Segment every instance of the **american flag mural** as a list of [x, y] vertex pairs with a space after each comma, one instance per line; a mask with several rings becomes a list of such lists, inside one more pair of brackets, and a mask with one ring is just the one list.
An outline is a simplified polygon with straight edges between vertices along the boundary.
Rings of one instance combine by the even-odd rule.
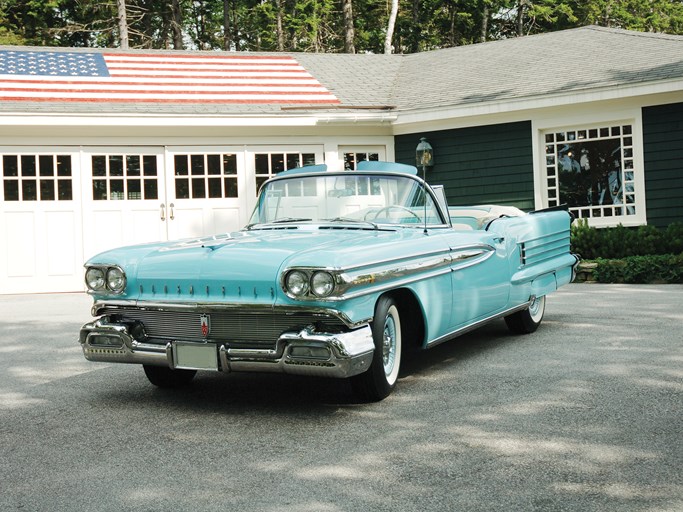
[[339, 100], [324, 87], [291, 56], [158, 54], [144, 53], [98, 53], [55, 51], [22, 51], [0, 50], [0, 101], [100, 102], [239, 103], [292, 104], [338, 104]]

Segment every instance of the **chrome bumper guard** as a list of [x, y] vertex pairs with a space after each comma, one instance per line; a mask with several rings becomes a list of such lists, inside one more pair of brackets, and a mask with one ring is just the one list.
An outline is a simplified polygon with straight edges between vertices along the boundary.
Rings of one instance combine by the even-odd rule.
[[[360, 374], [369, 368], [372, 360], [374, 345], [370, 327], [366, 325], [352, 331], [341, 333], [317, 333], [311, 325], [301, 330], [282, 333], [274, 349], [255, 349], [231, 348], [229, 344], [215, 343], [217, 354], [217, 370], [225, 372], [275, 372], [343, 378]], [[79, 338], [86, 360], [100, 362], [144, 364], [174, 368], [174, 341], [184, 342], [184, 340], [170, 340], [165, 344], [148, 343], [139, 339], [144, 339], [144, 327], [138, 322], [110, 322], [106, 316], [84, 325], [81, 329]]]

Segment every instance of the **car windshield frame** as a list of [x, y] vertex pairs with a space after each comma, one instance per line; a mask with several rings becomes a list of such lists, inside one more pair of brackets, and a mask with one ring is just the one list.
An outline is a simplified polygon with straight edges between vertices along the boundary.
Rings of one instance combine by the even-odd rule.
[[248, 227], [283, 225], [293, 223], [347, 223], [370, 226], [386, 226], [410, 228], [443, 227], [448, 226], [439, 203], [432, 190], [419, 177], [400, 173], [384, 173], [352, 171], [345, 172], [297, 173], [290, 176], [281, 175], [265, 182], [260, 190], [256, 206], [252, 213]]

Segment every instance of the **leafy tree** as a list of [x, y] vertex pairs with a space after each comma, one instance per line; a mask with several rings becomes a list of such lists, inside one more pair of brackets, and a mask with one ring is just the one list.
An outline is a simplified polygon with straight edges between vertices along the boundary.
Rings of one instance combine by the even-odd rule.
[[[207, 50], [268, 51], [364, 52], [383, 53], [388, 42], [395, 53], [409, 53], [576, 27], [592, 24], [640, 31], [683, 34], [683, 2], [679, 0], [395, 0], [397, 8], [393, 33], [390, 27], [392, 0], [0, 0], [0, 44], [89, 47], [108, 47], [125, 46], [126, 37], [131, 48], [200, 49]], [[125, 26], [119, 24], [119, 12], [126, 11]]]

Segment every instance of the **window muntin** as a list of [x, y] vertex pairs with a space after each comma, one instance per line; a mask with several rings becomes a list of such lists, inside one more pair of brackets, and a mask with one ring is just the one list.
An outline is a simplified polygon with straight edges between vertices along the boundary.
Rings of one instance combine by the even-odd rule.
[[598, 218], [633, 217], [637, 214], [636, 199], [636, 175], [638, 171], [634, 163], [634, 155], [632, 125], [624, 124], [617, 124], [593, 128], [580, 128], [569, 130], [546, 132], [544, 136], [545, 148], [545, 178], [549, 207], [566, 204], [577, 218]]
[[4, 154], [0, 160], [4, 201], [73, 201], [72, 160], [71, 155], [57, 154]]
[[[315, 153], [285, 152], [259, 152], [254, 155], [256, 190], [259, 190], [263, 183], [279, 173], [289, 169], [310, 165], [316, 165]], [[300, 188], [300, 193], [304, 195], [308, 195], [305, 190]]]
[[238, 197], [237, 168], [237, 155], [232, 153], [213, 153], [209, 154], [174, 154], [174, 161], [175, 191], [177, 199], [234, 198]]
[[379, 153], [370, 151], [371, 152], [361, 152], [349, 151], [343, 153], [344, 167], [345, 170], [354, 170], [357, 168], [357, 164], [362, 161], [379, 161]]
[[157, 200], [159, 196], [157, 155], [123, 154], [99, 154], [91, 156], [91, 167], [93, 200], [97, 201], [118, 200]]

